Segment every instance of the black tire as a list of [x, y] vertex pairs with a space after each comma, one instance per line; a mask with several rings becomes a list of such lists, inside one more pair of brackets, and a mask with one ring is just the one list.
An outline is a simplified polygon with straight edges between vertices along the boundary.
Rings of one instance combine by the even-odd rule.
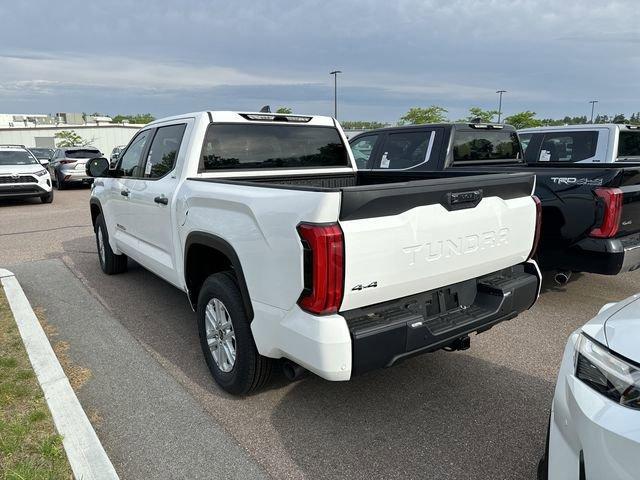
[[[270, 379], [274, 363], [273, 359], [262, 356], [258, 353], [250, 328], [250, 323], [246, 313], [240, 292], [232, 272], [221, 272], [209, 276], [205, 281], [199, 293], [197, 311], [198, 325], [201, 347], [208, 367], [213, 377], [220, 387], [229, 393], [236, 395], [242, 395], [251, 393], [265, 386]], [[222, 302], [230, 317], [235, 337], [235, 361], [230, 371], [225, 372], [217, 365], [207, 340], [205, 315], [207, 306], [214, 298]]]
[[[127, 258], [125, 254], [118, 255], [113, 252], [108, 241], [108, 233], [102, 213], [96, 219], [95, 227], [96, 243], [101, 268], [103, 272], [109, 275], [122, 273], [127, 270]], [[101, 239], [104, 250], [103, 255], [101, 252]]]
[[58, 190], [63, 190], [65, 189], [65, 185], [64, 180], [61, 179], [59, 174], [56, 174], [56, 186]]
[[54, 193], [52, 189], [49, 193], [45, 194], [40, 197], [41, 201], [41, 202], [46, 204], [48, 203], [52, 203], [54, 197]]
[[549, 450], [550, 424], [551, 420], [551, 414], [549, 414], [549, 420], [547, 424], [548, 425], [545, 446], [545, 451], [543, 456], [540, 460], [538, 464], [537, 473], [537, 480], [548, 480], [548, 472]]

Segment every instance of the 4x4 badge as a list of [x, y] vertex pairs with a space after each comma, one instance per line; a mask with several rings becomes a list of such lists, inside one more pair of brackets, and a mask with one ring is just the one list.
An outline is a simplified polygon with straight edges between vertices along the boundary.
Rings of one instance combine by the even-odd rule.
[[372, 288], [377, 287], [377, 281], [373, 282], [372, 282], [369, 284], [364, 286], [361, 284], [359, 284], [355, 286], [350, 290], [355, 291], [359, 291], [368, 288]]

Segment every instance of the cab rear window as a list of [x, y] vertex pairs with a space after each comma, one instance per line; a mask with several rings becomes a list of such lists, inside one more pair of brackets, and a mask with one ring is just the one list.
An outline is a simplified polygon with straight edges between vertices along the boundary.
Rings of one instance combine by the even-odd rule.
[[347, 151], [337, 130], [332, 127], [314, 126], [255, 124], [213, 124], [208, 127], [203, 144], [200, 162], [200, 171], [248, 169], [310, 168], [315, 167], [348, 167], [349, 161]]
[[500, 131], [478, 130], [466, 131], [456, 131], [453, 142], [453, 163], [462, 164], [476, 162], [500, 162], [517, 160], [521, 158], [521, 149], [519, 140], [515, 131]]

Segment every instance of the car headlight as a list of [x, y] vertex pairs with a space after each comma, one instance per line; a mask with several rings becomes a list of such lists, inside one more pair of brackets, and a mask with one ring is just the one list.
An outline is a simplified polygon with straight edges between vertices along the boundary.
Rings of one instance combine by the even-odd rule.
[[47, 174], [49, 172], [45, 169], [41, 169], [43, 170], [39, 170], [33, 173], [36, 175], [39, 176], [43, 176]]
[[576, 346], [575, 363], [575, 376], [593, 389], [615, 402], [626, 407], [640, 410], [640, 368], [626, 360], [614, 354], [607, 348], [581, 333]]

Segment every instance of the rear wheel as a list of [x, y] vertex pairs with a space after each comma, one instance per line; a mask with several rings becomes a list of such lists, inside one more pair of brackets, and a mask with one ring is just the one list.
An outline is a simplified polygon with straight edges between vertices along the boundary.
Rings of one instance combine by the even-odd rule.
[[52, 189], [51, 191], [44, 195], [40, 196], [41, 202], [46, 204], [47, 203], [52, 203], [54, 197], [54, 193]]
[[248, 394], [263, 387], [270, 379], [273, 367], [273, 360], [260, 355], [257, 350], [239, 289], [231, 272], [223, 272], [211, 275], [205, 281], [200, 291], [197, 309], [199, 334], [201, 345], [205, 359], [211, 373], [218, 385], [231, 394]]
[[108, 234], [105, 221], [102, 214], [99, 214], [96, 220], [95, 227], [96, 240], [100, 265], [104, 273], [111, 275], [125, 272], [127, 269], [127, 257], [124, 255], [118, 255], [113, 252], [108, 241]]

